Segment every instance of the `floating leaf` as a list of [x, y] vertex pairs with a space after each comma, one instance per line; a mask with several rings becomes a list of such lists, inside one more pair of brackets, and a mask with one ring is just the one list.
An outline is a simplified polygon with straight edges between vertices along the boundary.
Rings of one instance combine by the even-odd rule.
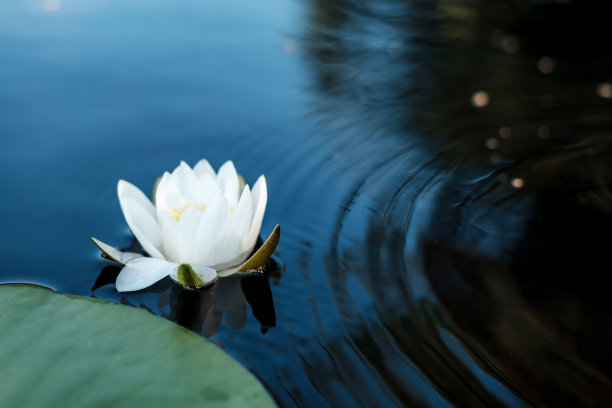
[[140, 406], [153, 407], [274, 407], [272, 399], [253, 375], [218, 347], [201, 337], [179, 326], [142, 310], [95, 299], [61, 294], [49, 290], [24, 286], [5, 285], [0, 287], [0, 406], [71, 407], [97, 406], [128, 407]]

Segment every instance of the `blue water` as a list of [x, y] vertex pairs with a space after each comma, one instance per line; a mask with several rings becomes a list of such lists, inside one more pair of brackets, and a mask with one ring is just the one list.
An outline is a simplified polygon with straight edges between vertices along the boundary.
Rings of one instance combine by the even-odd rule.
[[[282, 407], [415, 406], [604, 406], [612, 404], [611, 373], [612, 311], [607, 300], [609, 233], [612, 229], [612, 63], [606, 17], [611, 9], [604, 3], [521, 1], [512, 3], [456, 0], [441, 2], [387, 0], [369, 4], [349, 0], [333, 3], [295, 0], [179, 2], [142, 1], [6, 0], [0, 4], [0, 176], [3, 191], [0, 282], [33, 282], [64, 292], [107, 299], [145, 308], [212, 339], [255, 373]], [[251, 185], [261, 173], [267, 176], [269, 199], [261, 234], [264, 239], [278, 222], [283, 234], [267, 275], [225, 279], [204, 292], [185, 291], [166, 279], [144, 291], [118, 295], [112, 283], [118, 269], [102, 259], [90, 236], [124, 249], [134, 243], [116, 199], [116, 180], [123, 178], [150, 192], [157, 176], [184, 160], [192, 165], [204, 156], [216, 167], [230, 158]]]

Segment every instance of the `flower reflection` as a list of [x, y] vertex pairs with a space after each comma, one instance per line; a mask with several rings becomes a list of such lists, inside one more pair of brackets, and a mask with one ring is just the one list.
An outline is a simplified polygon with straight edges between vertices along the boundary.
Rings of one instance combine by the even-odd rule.
[[188, 329], [208, 337], [214, 336], [217, 332], [218, 327], [224, 323], [231, 328], [236, 330], [244, 327], [248, 319], [247, 303], [249, 304], [253, 317], [259, 322], [261, 332], [265, 334], [268, 330], [276, 325], [276, 316], [269, 278], [279, 278], [280, 273], [278, 264], [271, 259], [265, 274], [257, 273], [248, 273], [229, 277], [218, 281], [207, 289], [197, 290], [186, 289], [166, 278], [151, 287], [146, 291], [131, 293], [120, 293], [113, 290], [113, 285], [121, 268], [110, 264], [103, 268], [92, 289], [93, 296], [145, 309], [154, 314], [159, 315]]

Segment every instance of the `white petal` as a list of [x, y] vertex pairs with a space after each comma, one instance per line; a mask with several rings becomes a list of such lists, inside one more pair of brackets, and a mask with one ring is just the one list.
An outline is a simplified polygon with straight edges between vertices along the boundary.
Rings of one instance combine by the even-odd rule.
[[129, 252], [123, 252], [122, 255], [121, 259], [121, 263], [124, 264], [124, 265], [133, 260], [144, 257], [143, 255], [139, 253]]
[[138, 188], [132, 184], [124, 180], [119, 180], [117, 188], [118, 188], [118, 194], [120, 201], [124, 197], [128, 197], [134, 200], [153, 217], [156, 217], [156, 212], [155, 207], [146, 195]]
[[198, 226], [195, 247], [194, 251], [197, 255], [197, 264], [205, 265], [213, 267], [218, 258], [217, 249], [220, 240], [223, 236], [227, 227], [230, 214], [230, 210], [224, 195], [219, 190], [212, 199], [209, 205], [203, 213]]
[[251, 248], [255, 244], [261, 228], [267, 202], [267, 186], [265, 176], [261, 175], [258, 179], [253, 188], [252, 192], [254, 211], [252, 223], [245, 242], [247, 246], [251, 245]]
[[228, 161], [222, 165], [218, 172], [216, 181], [226, 197], [231, 208], [235, 208], [238, 202], [239, 196], [239, 179], [236, 170], [232, 161]]
[[235, 233], [237, 240], [240, 244], [239, 247], [242, 251], [246, 250], [251, 251], [254, 244], [247, 241], [248, 236], [252, 223], [254, 211], [254, 205], [251, 192], [249, 186], [246, 185], [241, 196], [240, 201], [234, 215], [232, 223], [231, 231]]
[[182, 194], [185, 198], [191, 202], [193, 201], [193, 191], [196, 186], [197, 178], [195, 174], [191, 168], [183, 161], [181, 161], [180, 165], [173, 171], [172, 176], [173, 179], [178, 186]]
[[120, 292], [139, 290], [150, 286], [167, 276], [178, 267], [176, 264], [164, 260], [152, 258], [144, 257], [132, 260], [125, 265], [118, 276], [116, 282], [116, 289]]
[[183, 195], [174, 177], [166, 171], [158, 185], [155, 197], [157, 209], [176, 210], [184, 208], [189, 202]]
[[201, 175], [207, 174], [213, 177], [213, 178], [217, 176], [214, 170], [210, 164], [206, 159], [202, 159], [194, 166], [193, 170], [195, 174], [199, 179], [203, 176]]
[[180, 263], [194, 263], [197, 261], [195, 247], [199, 223], [203, 212], [194, 206], [191, 206], [182, 213], [178, 221], [178, 246]]
[[201, 206], [199, 205], [207, 206], [216, 192], [220, 190], [214, 177], [208, 174], [204, 174], [198, 179], [196, 187], [193, 192], [193, 203], [196, 205]]
[[[194, 271], [198, 276], [201, 279], [208, 284], [213, 283], [218, 277], [215, 269], [202, 265], [194, 264], [190, 264], [190, 265]], [[177, 274], [178, 270], [178, 266], [168, 275], [176, 282], [178, 282], [178, 278]]]
[[94, 237], [91, 238], [95, 244], [103, 253], [103, 257], [104, 257], [118, 263], [125, 264], [131, 260], [136, 258], [143, 257], [143, 255], [138, 253], [128, 252], [123, 252], [99, 240]]
[[218, 266], [221, 267], [233, 266], [243, 261], [252, 250], [255, 242], [247, 242], [248, 235], [251, 226], [253, 214], [253, 206], [250, 188], [246, 186], [236, 209], [232, 215], [226, 232], [222, 238], [219, 254]]
[[178, 236], [178, 222], [170, 213], [160, 208], [158, 212], [158, 217], [162, 235], [163, 247], [163, 253], [166, 259], [173, 262], [178, 262], [179, 257]]
[[241, 265], [242, 264], [238, 264], [226, 269], [220, 270], [217, 273], [218, 276], [223, 278], [234, 274], [237, 272]]
[[227, 267], [220, 267], [217, 273], [219, 277], [225, 277], [230, 275], [239, 271], [243, 272], [257, 270], [266, 266], [270, 257], [276, 248], [280, 239], [280, 225], [277, 224], [266, 240], [262, 245], [246, 262], [237, 264], [238, 265]]
[[[217, 270], [225, 270], [235, 266], [239, 266], [245, 261], [252, 250], [250, 251], [246, 251], [235, 253], [228, 258], [225, 258], [225, 260], [216, 263], [214, 266]], [[227, 276], [226, 274], [222, 276]], [[218, 275], [221, 276], [223, 275]]]
[[133, 191], [127, 182], [120, 180], [118, 184], [118, 194], [121, 208], [127, 223], [139, 242], [148, 254], [156, 258], [165, 259], [160, 251], [162, 244], [161, 232], [154, 214], [152, 215], [150, 211], [142, 205], [142, 200], [132, 195]]

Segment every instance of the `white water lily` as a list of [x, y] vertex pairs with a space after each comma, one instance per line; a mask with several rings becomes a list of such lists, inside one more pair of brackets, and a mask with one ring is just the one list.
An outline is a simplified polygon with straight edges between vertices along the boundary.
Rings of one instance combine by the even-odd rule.
[[[129, 182], [122, 180], [118, 181], [118, 194], [120, 205], [128, 225], [138, 241], [150, 257], [132, 253], [123, 253], [97, 240], [93, 239], [107, 257], [125, 265], [117, 278], [116, 287], [118, 291], [133, 291], [145, 288], [168, 276], [185, 286], [197, 288], [211, 283], [219, 276], [226, 276], [249, 267], [248, 263], [260, 265], [267, 260], [278, 242], [278, 236], [271, 240], [272, 235], [258, 252], [265, 252], [256, 263], [252, 261], [255, 256], [243, 263], [253, 250], [260, 231], [267, 201], [267, 189], [265, 177], [260, 176], [251, 190], [237, 173], [233, 163], [228, 161], [222, 165], [217, 174], [206, 160], [201, 160], [191, 169], [184, 161], [171, 173], [166, 172], [157, 185], [153, 204], [142, 191]], [[273, 234], [280, 235], [278, 225]]]

